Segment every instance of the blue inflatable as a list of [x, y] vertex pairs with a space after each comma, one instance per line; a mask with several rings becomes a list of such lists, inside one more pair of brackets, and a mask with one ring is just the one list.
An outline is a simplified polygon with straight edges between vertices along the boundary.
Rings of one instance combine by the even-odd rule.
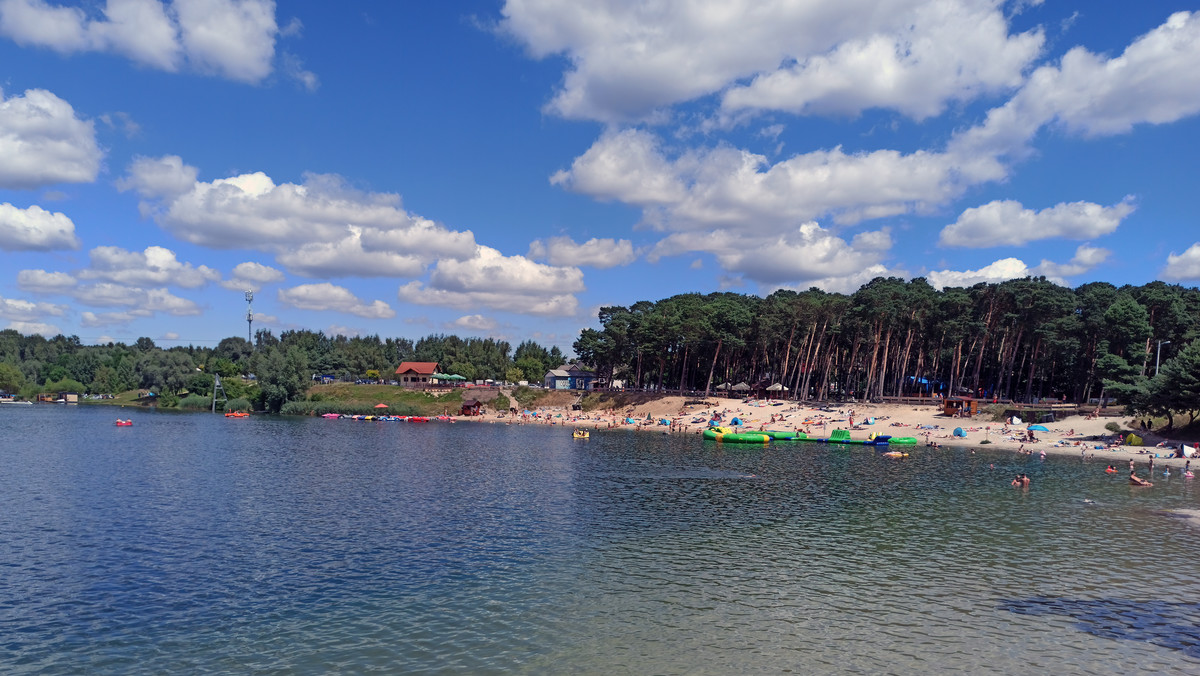
[[960, 427], [954, 428], [953, 435], [955, 437], [965, 437], [966, 435], [965, 431]]

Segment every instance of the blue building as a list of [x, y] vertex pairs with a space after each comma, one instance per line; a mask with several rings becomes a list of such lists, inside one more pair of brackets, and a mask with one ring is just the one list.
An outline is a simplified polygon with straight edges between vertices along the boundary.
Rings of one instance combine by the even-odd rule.
[[545, 374], [543, 384], [546, 389], [591, 389], [596, 377], [594, 373], [581, 367], [576, 363], [565, 364], [558, 369], [552, 369]]

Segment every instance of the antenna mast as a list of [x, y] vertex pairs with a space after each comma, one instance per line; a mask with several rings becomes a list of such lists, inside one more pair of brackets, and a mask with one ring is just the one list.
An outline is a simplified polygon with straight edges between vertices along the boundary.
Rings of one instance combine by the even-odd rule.
[[252, 328], [253, 314], [252, 307], [252, 303], [254, 295], [252, 290], [247, 290], [244, 295], [247, 305], [247, 311], [246, 318], [248, 325], [248, 341], [253, 345]]

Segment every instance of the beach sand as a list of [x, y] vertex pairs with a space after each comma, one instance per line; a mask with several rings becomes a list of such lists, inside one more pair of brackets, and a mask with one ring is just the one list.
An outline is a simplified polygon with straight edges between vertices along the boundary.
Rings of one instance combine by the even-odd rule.
[[[1035, 431], [1036, 442], [1028, 442], [1023, 436], [1029, 423], [1009, 426], [991, 421], [984, 416], [961, 418], [947, 417], [936, 407], [891, 404], [845, 403], [822, 406], [807, 402], [745, 400], [710, 397], [702, 404], [687, 404], [683, 397], [665, 397], [648, 403], [622, 409], [581, 413], [565, 407], [537, 408], [537, 415], [499, 416], [492, 414], [482, 416], [486, 422], [514, 424], [551, 424], [588, 429], [631, 429], [659, 433], [700, 435], [713, 413], [720, 413], [726, 426], [735, 416], [743, 422], [742, 431], [775, 430], [799, 430], [821, 438], [836, 429], [850, 429], [852, 437], [866, 439], [871, 433], [917, 437], [918, 445], [904, 449], [916, 452], [929, 449], [926, 442], [934, 442], [945, 448], [987, 449], [1064, 456], [1073, 456], [1116, 465], [1118, 470], [1127, 473], [1130, 459], [1142, 470], [1152, 458], [1156, 467], [1184, 467], [1185, 459], [1171, 457], [1180, 444], [1151, 433], [1137, 432], [1145, 441], [1145, 446], [1118, 445], [1116, 436], [1105, 428], [1106, 423], [1117, 422], [1127, 431], [1134, 422], [1126, 418], [1070, 416], [1055, 423], [1046, 423], [1047, 432]], [[953, 438], [952, 431], [960, 426], [967, 436]]]

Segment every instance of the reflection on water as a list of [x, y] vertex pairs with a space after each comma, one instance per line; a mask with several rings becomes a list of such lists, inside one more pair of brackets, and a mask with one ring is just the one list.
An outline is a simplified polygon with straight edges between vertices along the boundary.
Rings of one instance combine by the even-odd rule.
[[1200, 659], [1200, 602], [1136, 601], [1125, 599], [1065, 599], [1040, 597], [1004, 602], [1001, 607], [1012, 612], [1029, 615], [1062, 615], [1072, 618], [1079, 629], [1099, 637], [1147, 643], [1181, 651], [1193, 658]]
[[[158, 673], [184, 671], [641, 673], [888, 672], [969, 671], [1118, 673], [1134, 659], [1141, 670], [1198, 672], [1196, 624], [1200, 583], [1177, 574], [1193, 564], [1192, 524], [1161, 513], [1197, 507], [1193, 485], [1179, 477], [1138, 492], [1102, 472], [1104, 464], [922, 448], [905, 460], [883, 458], [872, 450], [779, 444], [763, 448], [726, 447], [697, 438], [599, 431], [588, 441], [572, 440], [569, 429], [475, 424], [437, 425], [136, 413], [134, 427], [114, 428], [110, 409], [38, 406], [0, 412], [0, 664], [23, 673]], [[1008, 486], [1017, 471], [1033, 477], [1028, 493]]]

